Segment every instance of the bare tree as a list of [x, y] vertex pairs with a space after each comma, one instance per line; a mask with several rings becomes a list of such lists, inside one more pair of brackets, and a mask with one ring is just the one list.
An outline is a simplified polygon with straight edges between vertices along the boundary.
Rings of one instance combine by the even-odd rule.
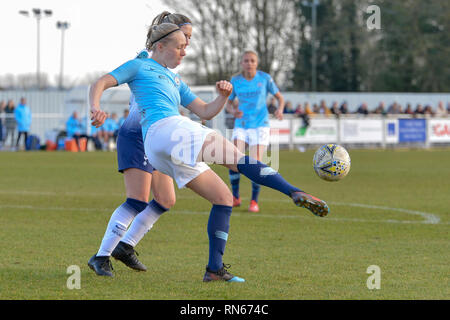
[[260, 58], [260, 69], [271, 74], [278, 81], [283, 82], [294, 63], [299, 44], [298, 27], [298, 18], [293, 0], [187, 0], [182, 3], [174, 0], [167, 0], [168, 5], [176, 11], [189, 16], [193, 21], [194, 32], [190, 52], [186, 58], [188, 65], [185, 72], [196, 84], [210, 84], [220, 79], [228, 79], [235, 73], [239, 71], [239, 63], [242, 53], [247, 49], [255, 50]]

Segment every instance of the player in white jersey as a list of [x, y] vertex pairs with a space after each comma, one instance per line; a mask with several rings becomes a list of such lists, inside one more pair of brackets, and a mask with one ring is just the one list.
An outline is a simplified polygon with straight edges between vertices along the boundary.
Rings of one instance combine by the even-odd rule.
[[[247, 145], [249, 148], [249, 155], [261, 162], [265, 151], [269, 143], [270, 136], [269, 115], [266, 103], [267, 96], [270, 92], [275, 97], [278, 102], [278, 107], [274, 114], [279, 120], [283, 120], [284, 99], [275, 83], [270, 75], [257, 69], [258, 65], [258, 55], [253, 51], [245, 51], [241, 59], [241, 72], [231, 78], [231, 82], [233, 86], [233, 91], [226, 106], [228, 112], [235, 116], [235, 122], [232, 139], [237, 148], [244, 153]], [[229, 173], [233, 196], [233, 206], [240, 206], [241, 202], [239, 191], [240, 173], [230, 170]], [[252, 181], [252, 196], [249, 208], [249, 212], [259, 212], [258, 199], [260, 189], [260, 185]], [[238, 105], [233, 104], [233, 99], [237, 99]]]
[[127, 82], [134, 95], [142, 116], [141, 121], [145, 152], [149, 160], [155, 168], [175, 179], [179, 188], [187, 187], [210, 202], [212, 206], [208, 222], [207, 230], [209, 241], [209, 259], [203, 281], [244, 282], [242, 278], [234, 276], [227, 271], [228, 267], [222, 261], [228, 236], [232, 206], [232, 195], [228, 187], [218, 175], [208, 167], [207, 163], [216, 163], [243, 174], [251, 180], [284, 193], [298, 206], [305, 207], [318, 216], [326, 216], [329, 210], [325, 202], [306, 193], [289, 183], [273, 169], [262, 163], [243, 154], [229, 141], [217, 132], [185, 117], [181, 116], [178, 109], [180, 105], [186, 107], [202, 119], [210, 120], [222, 110], [233, 88], [229, 81], [217, 81], [216, 86], [218, 95], [213, 101], [206, 103], [195, 95], [179, 76], [169, 70], [179, 65], [186, 54], [186, 38], [178, 25], [167, 23], [151, 27], [150, 44], [149, 48], [153, 51], [152, 59], [135, 59], [128, 61], [100, 79], [90, 88], [90, 102], [92, 113], [92, 125], [98, 125], [103, 118], [99, 103], [104, 90]]
[[[147, 267], [138, 260], [134, 249], [137, 244], [164, 212], [168, 211], [175, 203], [176, 199], [173, 182], [171, 177], [153, 168], [145, 154], [140, 121], [141, 116], [133, 94], [131, 94], [129, 106], [129, 114], [120, 128], [117, 139], [118, 172], [123, 173], [126, 191], [126, 201], [115, 210], [111, 217], [98, 252], [91, 258], [89, 265], [97, 274], [112, 276], [110, 269], [110, 261], [104, 257], [112, 256], [134, 270], [147, 271]], [[185, 35], [188, 46], [192, 31], [191, 19], [181, 14], [171, 13], [164, 11], [153, 20], [152, 26], [167, 22], [177, 24]], [[151, 52], [143, 49], [136, 58], [145, 60], [151, 56]], [[149, 196], [151, 190], [154, 199], [148, 209]]]

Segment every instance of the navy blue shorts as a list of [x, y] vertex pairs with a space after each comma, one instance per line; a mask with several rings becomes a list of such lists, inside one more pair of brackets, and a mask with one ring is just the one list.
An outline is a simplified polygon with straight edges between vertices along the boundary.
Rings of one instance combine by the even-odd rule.
[[117, 141], [117, 151], [118, 167], [118, 171], [122, 173], [125, 169], [135, 168], [151, 173], [155, 170], [149, 162], [145, 153], [143, 140], [142, 135], [142, 131], [139, 127], [139, 130], [124, 130], [120, 129], [118, 134]]

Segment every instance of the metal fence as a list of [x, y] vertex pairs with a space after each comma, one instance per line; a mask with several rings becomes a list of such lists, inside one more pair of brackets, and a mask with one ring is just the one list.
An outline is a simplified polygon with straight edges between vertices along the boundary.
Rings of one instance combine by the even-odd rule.
[[[344, 116], [337, 118], [317, 115], [311, 119], [308, 126], [304, 125], [302, 119], [287, 114], [284, 121], [271, 120], [272, 134], [272, 143], [277, 139], [281, 145], [291, 148], [298, 146], [309, 147], [316, 144], [331, 142], [366, 147], [379, 147], [412, 145], [428, 147], [435, 145], [444, 145], [449, 143], [448, 139], [450, 127], [448, 120], [430, 117], [414, 118], [404, 115], [358, 117], [354, 115]], [[30, 133], [39, 137], [42, 144], [48, 139], [53, 139], [59, 131], [64, 131], [66, 122], [73, 111], [77, 110], [82, 118], [89, 124], [89, 118], [88, 97], [89, 87], [84, 86], [65, 91], [0, 91], [0, 101], [13, 100], [16, 105], [23, 96], [32, 112], [32, 121]], [[372, 108], [382, 100], [387, 105], [392, 102], [431, 105], [435, 107], [440, 100], [446, 105], [450, 102], [450, 94], [445, 93], [318, 93], [283, 92], [286, 101], [290, 101], [294, 104], [307, 102], [311, 104], [318, 103], [323, 100], [329, 105], [335, 101], [340, 102], [347, 101], [351, 111], [355, 111], [356, 106], [364, 102], [368, 103]], [[102, 95], [101, 105], [104, 110], [117, 113], [120, 118], [124, 109], [128, 108], [130, 92], [127, 86], [122, 85], [118, 87], [109, 89]], [[230, 115], [223, 111], [212, 120], [206, 122], [206, 125], [219, 131], [227, 137], [231, 137], [231, 131], [226, 129], [232, 127], [233, 120]], [[199, 97], [208, 102], [215, 98], [216, 94], [214, 86], [191, 87]], [[195, 115], [183, 108], [184, 113], [193, 120], [200, 121]], [[5, 113], [0, 113], [0, 119], [5, 120]]]
[[403, 114], [382, 116], [374, 115], [363, 116], [353, 115], [330, 116], [316, 115], [307, 120], [294, 116], [287, 116], [282, 120], [270, 119], [271, 133], [271, 142], [290, 148], [310, 148], [329, 143], [336, 143], [350, 147], [369, 148], [408, 147], [421, 147], [426, 148], [436, 146], [450, 146], [450, 116], [444, 117], [401, 115]]

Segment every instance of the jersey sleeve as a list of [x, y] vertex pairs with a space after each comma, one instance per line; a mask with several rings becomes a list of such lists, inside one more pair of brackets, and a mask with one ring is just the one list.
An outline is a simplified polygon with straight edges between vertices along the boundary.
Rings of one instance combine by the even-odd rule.
[[117, 81], [118, 85], [132, 81], [134, 79], [142, 64], [142, 60], [138, 59], [133, 59], [123, 64], [111, 72], [109, 74], [114, 77]]
[[181, 100], [180, 103], [182, 106], [186, 107], [196, 99], [197, 97], [183, 81], [181, 81], [179, 91]]
[[268, 73], [267, 75], [267, 88], [268, 92], [269, 92], [273, 95], [274, 95], [279, 92], [279, 89], [272, 78]]

